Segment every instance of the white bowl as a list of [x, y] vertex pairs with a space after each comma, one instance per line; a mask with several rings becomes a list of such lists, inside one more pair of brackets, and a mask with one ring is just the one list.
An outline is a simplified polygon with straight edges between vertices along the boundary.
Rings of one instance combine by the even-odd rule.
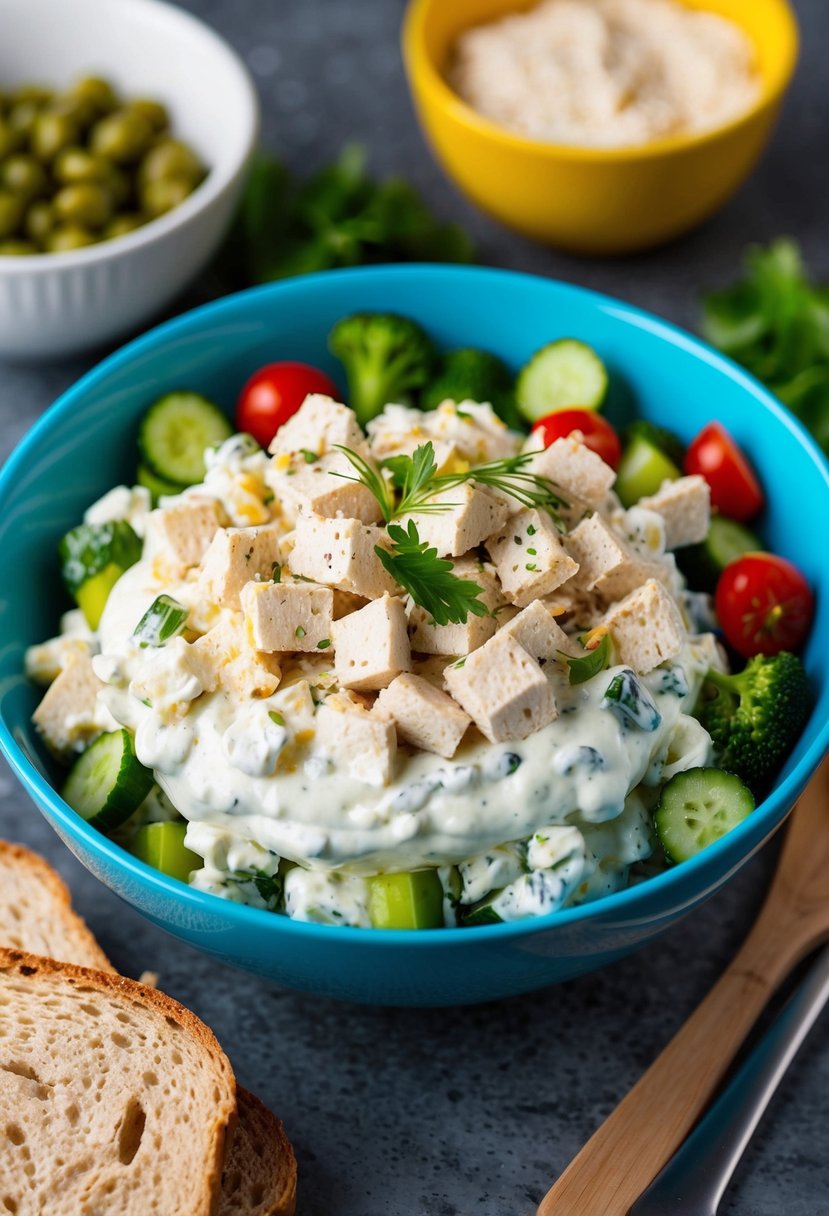
[[157, 0], [0, 0], [0, 89], [27, 83], [44, 83], [61, 90], [78, 77], [92, 74], [106, 77], [122, 95], [157, 97], [170, 111], [174, 133], [193, 146], [209, 170], [204, 182], [179, 207], [131, 234], [71, 252], [17, 257], [0, 256], [0, 356], [19, 358], [63, 355], [106, 342], [136, 327], [167, 304], [203, 268], [227, 231], [240, 195], [258, 131], [258, 103], [252, 80], [237, 54], [209, 28], [182, 10]]

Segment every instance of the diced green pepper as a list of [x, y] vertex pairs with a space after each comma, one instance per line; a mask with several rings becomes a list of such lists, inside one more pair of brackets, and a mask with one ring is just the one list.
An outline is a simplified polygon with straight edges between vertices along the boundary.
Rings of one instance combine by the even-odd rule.
[[415, 929], [438, 928], [443, 926], [443, 890], [436, 869], [379, 875], [369, 879], [369, 913], [373, 928], [398, 929]]

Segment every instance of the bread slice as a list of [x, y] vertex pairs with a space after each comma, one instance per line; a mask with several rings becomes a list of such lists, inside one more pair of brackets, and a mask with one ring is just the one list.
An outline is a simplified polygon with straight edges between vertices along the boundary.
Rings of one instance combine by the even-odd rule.
[[229, 1063], [210, 1030], [183, 1006], [153, 989], [121, 977], [12, 950], [0, 949], [0, 1126], [5, 1132], [0, 1162], [0, 1209], [26, 1216], [55, 1210], [80, 1216], [215, 1216], [219, 1204], [226, 1138], [232, 1132], [236, 1110], [235, 1080]]
[[237, 1087], [238, 1121], [223, 1175], [219, 1216], [294, 1216], [296, 1208], [297, 1167], [292, 1147], [281, 1123], [259, 1099], [241, 1087]]
[[115, 970], [82, 919], [72, 909], [69, 891], [57, 872], [41, 857], [20, 845], [0, 840], [0, 945], [111, 973]]
[[[0, 944], [34, 954], [46, 955], [82, 967], [115, 973], [88, 927], [72, 909], [69, 892], [61, 878], [44, 859], [24, 847], [0, 840]], [[226, 1155], [217, 1216], [295, 1216], [297, 1169], [294, 1153], [281, 1122], [253, 1095], [237, 1087], [238, 1122]], [[5, 1075], [0, 1070], [0, 1092]], [[0, 1190], [0, 1212], [4, 1201]]]

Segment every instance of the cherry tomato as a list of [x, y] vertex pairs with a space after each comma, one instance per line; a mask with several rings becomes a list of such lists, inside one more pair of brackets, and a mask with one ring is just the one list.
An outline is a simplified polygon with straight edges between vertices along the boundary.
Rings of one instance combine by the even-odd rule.
[[285, 361], [264, 365], [247, 381], [239, 397], [236, 413], [236, 424], [239, 430], [250, 434], [266, 449], [277, 431], [299, 408], [309, 393], [318, 393], [338, 399], [339, 389], [329, 377], [313, 366], [296, 361]]
[[582, 432], [584, 445], [597, 453], [612, 469], [617, 469], [621, 456], [621, 443], [615, 430], [603, 417], [592, 410], [572, 408], [560, 410], [542, 417], [533, 425], [531, 433], [538, 438], [545, 448], [550, 446], [556, 439], [568, 436], [576, 431]]
[[700, 431], [687, 450], [684, 465], [685, 474], [701, 474], [710, 486], [712, 507], [732, 519], [742, 522], [752, 519], [763, 507], [764, 496], [756, 476], [744, 455], [725, 428], [719, 422], [711, 422]]
[[746, 659], [758, 654], [773, 655], [782, 650], [796, 649], [804, 640], [809, 631], [813, 612], [812, 592], [804, 576], [797, 567], [784, 558], [769, 553], [749, 553], [727, 565], [718, 579], [715, 597], [716, 612], [727, 641]]

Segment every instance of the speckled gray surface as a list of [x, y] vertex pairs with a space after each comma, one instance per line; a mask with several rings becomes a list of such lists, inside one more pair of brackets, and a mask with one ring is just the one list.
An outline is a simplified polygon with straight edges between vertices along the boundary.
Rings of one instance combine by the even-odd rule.
[[[129, 974], [157, 968], [164, 988], [208, 1021], [228, 1051], [242, 1083], [256, 1090], [284, 1119], [300, 1158], [300, 1216], [529, 1216], [549, 1184], [699, 1000], [740, 941], [761, 898], [772, 860], [767, 851], [703, 910], [656, 946], [599, 974], [524, 998], [466, 1010], [427, 1012], [366, 1009], [320, 1001], [269, 986], [206, 959], [145, 922], [80, 869], [3, 768], [0, 774], [0, 834], [25, 841], [51, 858], [72, 885], [77, 904], [117, 966]], [[421, 143], [408, 102], [396, 45], [403, 0], [188, 0], [187, 6], [220, 29], [249, 61], [264, 103], [264, 137], [301, 170], [319, 166], [348, 139], [363, 139], [379, 172], [403, 172], [422, 188], [438, 210], [465, 223], [478, 241], [481, 260], [586, 283], [693, 327], [698, 286], [731, 277], [742, 244], [784, 231], [797, 234], [815, 268], [829, 279], [829, 159], [826, 154], [829, 108], [825, 59], [829, 21], [827, 0], [799, 0], [805, 46], [799, 76], [772, 149], [750, 184], [707, 227], [668, 248], [633, 260], [589, 262], [538, 249], [478, 215], [447, 185]], [[730, 1216], [825, 1216], [829, 1211], [829, 1038], [824, 1018], [786, 1080], [721, 1210]], [[52, 399], [91, 363], [92, 358], [37, 368], [0, 367], [0, 449], [3, 455]], [[205, 297], [211, 288], [203, 282], [180, 306]]]

